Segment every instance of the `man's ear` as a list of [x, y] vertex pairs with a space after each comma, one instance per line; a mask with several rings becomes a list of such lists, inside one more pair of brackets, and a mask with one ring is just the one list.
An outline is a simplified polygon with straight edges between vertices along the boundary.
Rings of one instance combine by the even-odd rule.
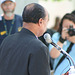
[[40, 18], [38, 23], [40, 27], [42, 25], [43, 21], [43, 20], [44, 19]]

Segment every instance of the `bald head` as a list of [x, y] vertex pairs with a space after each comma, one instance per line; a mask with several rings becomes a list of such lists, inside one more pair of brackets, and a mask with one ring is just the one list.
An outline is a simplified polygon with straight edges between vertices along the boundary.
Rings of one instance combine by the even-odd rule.
[[32, 3], [30, 4], [29, 4], [24, 8], [22, 16], [23, 18], [23, 22], [32, 23], [38, 23], [38, 22], [40, 18], [44, 19], [46, 17], [46, 13], [44, 7], [43, 7], [40, 5], [36, 3]]

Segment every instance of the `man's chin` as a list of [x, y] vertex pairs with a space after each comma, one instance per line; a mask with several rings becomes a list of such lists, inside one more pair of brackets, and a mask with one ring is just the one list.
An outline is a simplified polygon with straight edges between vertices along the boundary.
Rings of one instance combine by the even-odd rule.
[[6, 13], [7, 18], [8, 17], [10, 17], [14, 14], [12, 13]]

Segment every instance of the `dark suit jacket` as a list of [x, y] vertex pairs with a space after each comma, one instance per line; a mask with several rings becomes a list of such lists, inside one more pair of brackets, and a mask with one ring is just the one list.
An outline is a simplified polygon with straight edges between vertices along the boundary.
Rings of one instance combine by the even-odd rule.
[[50, 62], [49, 56], [49, 52], [47, 48], [41, 41], [37, 39], [35, 35], [30, 31], [24, 28], [20, 31], [21, 32], [16, 33], [5, 38], [2, 43], [0, 47], [0, 75], [50, 75], [50, 67], [49, 63], [50, 65], [49, 60]]

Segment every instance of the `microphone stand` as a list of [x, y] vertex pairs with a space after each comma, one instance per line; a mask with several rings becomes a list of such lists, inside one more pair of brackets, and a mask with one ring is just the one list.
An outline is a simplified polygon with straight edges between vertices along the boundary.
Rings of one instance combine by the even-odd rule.
[[73, 64], [75, 70], [75, 64], [71, 56], [59, 46], [58, 48], [56, 45], [55, 49], [56, 48], [64, 55], [68, 56], [71, 60]]
[[[75, 64], [71, 56], [59, 46], [55, 45], [54, 45], [56, 49], [60, 51], [63, 55], [68, 56], [68, 60], [70, 58], [72, 62], [73, 66], [70, 65], [69, 75], [75, 75]], [[71, 63], [70, 60], [69, 62]], [[51, 44], [52, 44], [52, 43], [51, 42]]]
[[[69, 75], [75, 75], [75, 64], [72, 58], [66, 51], [63, 50], [59, 51], [63, 54], [67, 55], [69, 60], [69, 58], [70, 58], [72, 62], [73, 66], [70, 65]], [[71, 63], [70, 60], [69, 62]]]

